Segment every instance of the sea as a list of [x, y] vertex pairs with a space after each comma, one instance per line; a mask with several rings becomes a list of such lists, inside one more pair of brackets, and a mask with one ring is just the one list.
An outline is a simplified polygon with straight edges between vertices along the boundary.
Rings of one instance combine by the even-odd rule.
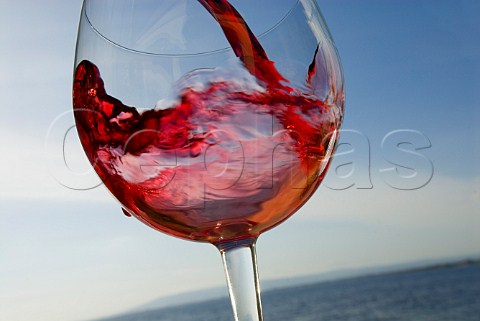
[[[480, 321], [480, 263], [464, 264], [452, 266], [440, 266], [394, 273], [372, 275], [271, 290], [262, 293], [262, 301], [265, 321], [374, 321], [378, 320], [393, 321]], [[224, 298], [215, 300], [128, 314], [104, 319], [100, 321], [232, 321], [233, 317], [229, 300]]]

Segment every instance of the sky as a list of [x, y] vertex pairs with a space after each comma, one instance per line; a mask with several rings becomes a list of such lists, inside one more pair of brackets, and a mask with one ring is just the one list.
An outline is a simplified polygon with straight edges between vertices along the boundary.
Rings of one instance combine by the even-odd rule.
[[[480, 170], [479, 166], [480, 46], [478, 39], [480, 4], [475, 0], [318, 0], [342, 59], [346, 85], [346, 109], [342, 145], [325, 181], [311, 200], [287, 222], [261, 236], [257, 243], [261, 279], [278, 279], [344, 269], [394, 264], [422, 260], [480, 256]], [[86, 191], [67, 189], [62, 184], [97, 184], [95, 175], [77, 177], [65, 171], [58, 133], [71, 127], [71, 82], [76, 35], [81, 4], [80, 0], [58, 1], [0, 1], [0, 145], [3, 151], [0, 160], [0, 319], [13, 321], [38, 320], [83, 320], [122, 312], [160, 297], [225, 284], [220, 257], [213, 246], [183, 241], [161, 234], [122, 214], [119, 206], [102, 186]], [[70, 135], [65, 153], [71, 168], [78, 173], [90, 170], [74, 135]]]

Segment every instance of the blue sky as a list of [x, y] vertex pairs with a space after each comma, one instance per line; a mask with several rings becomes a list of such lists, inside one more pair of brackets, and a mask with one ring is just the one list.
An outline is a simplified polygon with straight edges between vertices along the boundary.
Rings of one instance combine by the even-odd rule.
[[[332, 190], [340, 178], [332, 171], [319, 191], [304, 208], [287, 222], [262, 236], [258, 244], [260, 272], [263, 279], [282, 278], [340, 269], [390, 264], [425, 259], [480, 255], [480, 213], [479, 133], [480, 43], [478, 39], [480, 5], [478, 1], [416, 0], [318, 0], [342, 57], [346, 83], [347, 102], [344, 128], [359, 131], [370, 141], [371, 164], [370, 173], [372, 189], [359, 189], [360, 183], [348, 190]], [[48, 129], [57, 116], [71, 109], [71, 80], [76, 33], [81, 1], [47, 1], [0, 2], [0, 145], [3, 151], [0, 165], [0, 320], [81, 320], [123, 311], [161, 296], [225, 284], [219, 255], [212, 246], [181, 241], [161, 234], [122, 214], [119, 207], [103, 188], [80, 192], [64, 188], [54, 179], [62, 176], [58, 144], [54, 141], [44, 147]], [[393, 166], [387, 161], [392, 155], [380, 145], [386, 134], [399, 129], [414, 130], [430, 140], [432, 147], [416, 151], [430, 160], [434, 169], [432, 180], [422, 188], [408, 191], [395, 189], [388, 185], [381, 170]], [[73, 147], [68, 156], [77, 170], [88, 169], [81, 152]], [[355, 161], [366, 152], [360, 147], [352, 154]], [[404, 153], [406, 162], [418, 159]], [[356, 162], [359, 171], [365, 164]]]

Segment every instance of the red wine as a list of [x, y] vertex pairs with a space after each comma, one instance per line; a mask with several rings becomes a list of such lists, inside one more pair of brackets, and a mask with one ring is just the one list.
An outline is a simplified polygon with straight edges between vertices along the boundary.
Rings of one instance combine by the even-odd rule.
[[226, 0], [198, 0], [219, 23], [236, 56], [240, 58], [247, 70], [260, 81], [264, 82], [268, 87], [276, 89], [288, 89], [288, 87], [283, 86], [280, 81], [287, 81], [275, 68], [273, 62], [269, 60], [264, 50], [244, 20], [235, 8]]
[[[217, 75], [220, 71], [193, 71], [183, 78], [176, 102], [167, 108], [146, 110], [140, 113], [136, 108], [127, 106], [107, 93], [99, 70], [91, 61], [82, 61], [76, 68], [73, 92], [74, 111], [80, 139], [90, 161], [106, 186], [121, 203], [125, 214], [132, 214], [153, 228], [178, 237], [217, 244], [245, 238], [253, 238], [289, 217], [310, 197], [321, 181], [329, 162], [340, 120], [337, 107], [328, 105], [311, 95], [284, 85], [287, 81], [276, 69], [243, 19], [226, 0], [199, 0], [219, 22], [234, 51], [252, 77], [251, 81], [227, 81]], [[309, 69], [308, 78], [316, 70], [312, 64]]]

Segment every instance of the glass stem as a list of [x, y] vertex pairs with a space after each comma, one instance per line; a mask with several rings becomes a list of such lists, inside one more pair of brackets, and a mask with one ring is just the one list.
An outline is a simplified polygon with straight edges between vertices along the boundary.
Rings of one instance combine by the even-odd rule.
[[233, 310], [235, 321], [263, 321], [260, 294], [260, 289], [256, 259], [255, 240], [244, 244], [237, 244], [232, 247], [219, 248], [221, 253], [227, 281], [228, 288]]

